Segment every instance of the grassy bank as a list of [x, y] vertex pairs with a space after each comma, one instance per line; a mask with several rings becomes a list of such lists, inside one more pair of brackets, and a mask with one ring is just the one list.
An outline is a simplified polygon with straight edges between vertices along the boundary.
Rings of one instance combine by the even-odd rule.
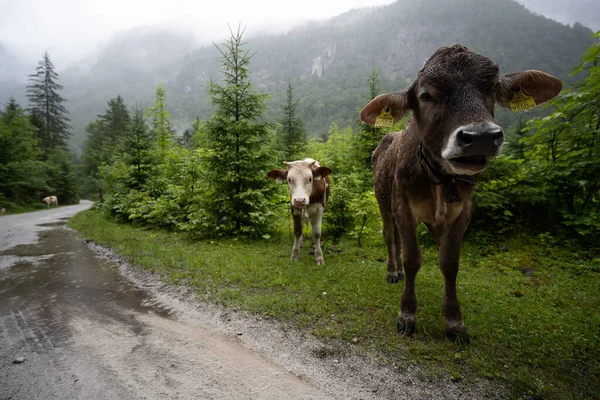
[[433, 380], [440, 376], [451, 376], [456, 382], [467, 385], [479, 380], [490, 379], [507, 386], [514, 398], [556, 398], [567, 399], [600, 398], [600, 259], [583, 261], [577, 254], [556, 248], [542, 248], [531, 238], [514, 238], [503, 243], [483, 246], [472, 241], [465, 242], [458, 286], [459, 298], [472, 341], [470, 346], [460, 346], [445, 339], [441, 312], [442, 280], [437, 264], [437, 252], [433, 246], [424, 246], [422, 268], [417, 279], [419, 302], [416, 334], [411, 338], [399, 336], [395, 324], [402, 285], [388, 285], [385, 280], [385, 249], [380, 239], [358, 248], [354, 242], [324, 243], [325, 265], [319, 267], [308, 253], [310, 243], [306, 242], [299, 262], [290, 262], [291, 241], [287, 232], [268, 241], [250, 242], [232, 240], [212, 241], [192, 241], [187, 236], [164, 231], [146, 230], [105, 220], [97, 211], [89, 210], [75, 216], [69, 223], [85, 237], [116, 249], [123, 256], [151, 271], [159, 273], [168, 281], [195, 287], [201, 297], [209, 301], [271, 317], [291, 327], [307, 330], [331, 344], [316, 355], [339, 356], [350, 345], [377, 352], [384, 362], [397, 364], [401, 369], [413, 364], [421, 365], [428, 373], [422, 379]]

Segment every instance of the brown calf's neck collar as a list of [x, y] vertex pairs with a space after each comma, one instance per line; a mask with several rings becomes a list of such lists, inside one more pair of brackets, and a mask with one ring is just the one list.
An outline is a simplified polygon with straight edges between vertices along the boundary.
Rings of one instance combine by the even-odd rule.
[[[474, 186], [477, 182], [472, 178], [467, 176], [453, 175], [445, 175], [435, 169], [427, 159], [424, 154], [422, 147], [422, 143], [419, 143], [418, 150], [418, 159], [424, 174], [432, 185], [446, 185], [445, 190], [445, 196], [444, 196], [446, 203], [453, 203], [461, 200], [458, 189], [457, 182], [458, 181], [464, 182]], [[427, 170], [427, 168], [437, 180], [438, 181], [433, 180]]]

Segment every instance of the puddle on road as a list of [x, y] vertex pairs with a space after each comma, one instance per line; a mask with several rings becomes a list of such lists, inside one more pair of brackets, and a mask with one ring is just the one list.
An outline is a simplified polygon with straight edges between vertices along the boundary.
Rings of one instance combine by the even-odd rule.
[[48, 342], [54, 347], [69, 339], [69, 320], [83, 316], [108, 321], [114, 321], [126, 324], [134, 333], [140, 329], [139, 324], [131, 317], [135, 313], [153, 313], [166, 317], [170, 311], [156, 305], [145, 291], [136, 287], [120, 274], [118, 266], [114, 262], [97, 258], [95, 253], [78, 237], [76, 232], [63, 226], [66, 223], [46, 224], [57, 228], [40, 232], [40, 241], [33, 245], [22, 245], [0, 252], [0, 331], [4, 320], [16, 321], [26, 340], [38, 347]]

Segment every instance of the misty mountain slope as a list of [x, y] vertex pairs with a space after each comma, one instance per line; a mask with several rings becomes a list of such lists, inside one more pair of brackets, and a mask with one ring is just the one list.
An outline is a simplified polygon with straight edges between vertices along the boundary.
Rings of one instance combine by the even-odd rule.
[[[273, 95], [269, 115], [272, 120], [278, 118], [287, 80], [291, 80], [295, 87], [296, 96], [300, 103], [298, 110], [311, 134], [324, 135], [332, 121], [344, 126], [357, 120], [357, 110], [365, 105], [366, 80], [373, 68], [381, 72], [382, 91], [404, 89], [408, 79], [414, 77], [425, 61], [439, 46], [461, 43], [499, 63], [503, 73], [527, 69], [541, 69], [564, 79], [578, 61], [589, 42], [591, 31], [580, 26], [570, 27], [529, 12], [525, 7], [513, 0], [462, 0], [417, 2], [413, 0], [400, 0], [390, 5], [376, 8], [354, 10], [322, 23], [310, 23], [287, 34], [248, 39], [248, 45], [256, 55], [253, 59], [252, 71], [257, 87]], [[194, 116], [186, 113], [195, 110], [203, 118], [208, 118], [211, 111], [207, 106], [206, 77], [218, 77], [209, 60], [216, 54], [213, 48], [202, 48], [193, 53], [175, 81], [169, 86], [172, 98], [187, 98], [185, 111], [177, 103], [173, 109], [179, 119], [190, 119]]]
[[70, 112], [73, 128], [73, 141], [77, 146], [81, 144], [85, 136], [85, 126], [99, 114], [104, 112], [108, 100], [119, 95], [123, 96], [131, 107], [137, 105], [143, 108], [153, 104], [156, 87], [161, 83], [165, 84], [176, 78], [183, 59], [193, 48], [193, 40], [189, 37], [168, 31], [148, 28], [138, 28], [115, 35], [107, 45], [91, 59], [84, 60], [79, 64], [60, 72], [60, 81], [64, 88], [63, 96], [68, 100], [67, 106]]

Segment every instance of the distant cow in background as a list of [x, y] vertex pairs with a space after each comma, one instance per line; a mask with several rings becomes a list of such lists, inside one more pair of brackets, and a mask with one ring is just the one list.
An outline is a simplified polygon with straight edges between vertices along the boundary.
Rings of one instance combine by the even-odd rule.
[[502, 129], [494, 123], [494, 104], [499, 104], [517, 111], [534, 107], [553, 98], [561, 91], [562, 84], [560, 80], [543, 72], [530, 70], [500, 76], [498, 64], [459, 45], [439, 48], [426, 63], [411, 86], [400, 92], [379, 95], [364, 107], [360, 115], [362, 122], [372, 125], [396, 122], [412, 110], [413, 116], [404, 131], [386, 135], [373, 153], [374, 187], [384, 225], [384, 236], [388, 251], [387, 280], [392, 284], [405, 277], [397, 325], [400, 332], [410, 334], [414, 331], [417, 306], [415, 282], [422, 260], [417, 234], [417, 223], [424, 222], [439, 247], [438, 261], [444, 279], [443, 310], [446, 334], [451, 338], [469, 342], [456, 293], [456, 280], [458, 272], [461, 242], [472, 213], [472, 199], [478, 174], [486, 168], [486, 158], [499, 155], [504, 140]]
[[58, 201], [56, 196], [49, 196], [42, 199], [41, 202], [46, 204], [49, 209], [50, 206], [57, 207], [58, 207]]
[[328, 175], [332, 173], [331, 169], [322, 166], [316, 161], [310, 158], [291, 162], [283, 162], [289, 169], [273, 170], [268, 172], [267, 176], [281, 183], [287, 182], [289, 187], [291, 202], [291, 210], [294, 222], [294, 237], [295, 237], [291, 259], [295, 262], [299, 257], [299, 253], [302, 243], [302, 232], [304, 224], [309, 220], [312, 226], [312, 239], [315, 259], [318, 265], [324, 263], [323, 255], [320, 243], [322, 218], [325, 206], [330, 194]]
[[2, 214], [6, 213], [6, 209], [2, 207], [0, 207], [0, 214]]

